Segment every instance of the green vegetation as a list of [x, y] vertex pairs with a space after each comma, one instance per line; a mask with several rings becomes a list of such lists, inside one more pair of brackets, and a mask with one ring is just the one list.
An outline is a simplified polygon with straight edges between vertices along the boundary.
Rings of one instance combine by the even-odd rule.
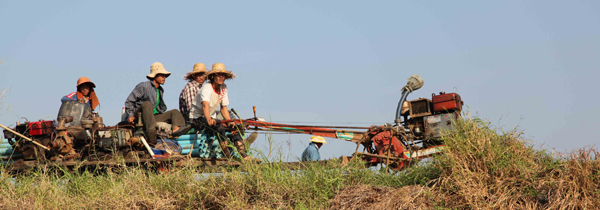
[[20, 175], [15, 179], [9, 179], [10, 175], [3, 169], [0, 180], [0, 208], [6, 209], [21, 208], [42, 208], [47, 209], [78, 208], [162, 208], [181, 208], [238, 209], [257, 208], [261, 209], [296, 208], [326, 208], [330, 199], [334, 198], [342, 187], [359, 185], [400, 187], [406, 185], [425, 184], [419, 173], [406, 172], [399, 175], [393, 175], [370, 170], [362, 170], [360, 162], [354, 161], [342, 166], [339, 161], [331, 161], [326, 164], [309, 164], [302, 171], [292, 170], [286, 165], [274, 163], [268, 164], [246, 164], [236, 169], [224, 170], [217, 174], [200, 174], [196, 168], [173, 169], [166, 173], [159, 173], [137, 168], [117, 168], [99, 173], [85, 172], [77, 174], [65, 173], [52, 173], [45, 168], [26, 174]]
[[77, 173], [57, 173], [45, 168], [19, 175], [11, 175], [4, 169], [0, 170], [0, 208], [5, 209], [88, 209], [92, 208], [111, 209], [323, 209], [411, 209], [422, 208], [479, 209], [544, 209], [549, 208], [592, 209], [600, 205], [600, 163], [597, 159], [599, 153], [592, 149], [583, 149], [568, 155], [553, 156], [545, 151], [536, 150], [524, 141], [518, 131], [503, 132], [491, 129], [478, 119], [469, 119], [457, 123], [458, 129], [443, 140], [450, 149], [424, 164], [418, 164], [401, 172], [390, 174], [379, 170], [365, 169], [357, 159], [345, 164], [334, 159], [326, 164], [307, 164], [306, 168], [300, 170], [275, 162], [264, 164], [246, 164], [237, 168], [223, 169], [219, 173], [201, 174], [199, 169], [191, 167], [172, 169], [166, 174], [137, 168], [116, 168], [100, 171]]

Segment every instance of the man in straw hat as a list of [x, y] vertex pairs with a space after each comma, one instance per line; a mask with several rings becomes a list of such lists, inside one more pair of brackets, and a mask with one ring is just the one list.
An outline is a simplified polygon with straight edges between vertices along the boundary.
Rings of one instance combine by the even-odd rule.
[[95, 86], [95, 85], [89, 78], [85, 77], [82, 77], [77, 80], [77, 91], [72, 93], [65, 96], [61, 99], [61, 102], [72, 100], [73, 101], [77, 101], [81, 103], [87, 103], [92, 108], [92, 112], [99, 104], [99, 101], [94, 90]]
[[[217, 109], [220, 105], [220, 112], [225, 120], [230, 120], [231, 118], [227, 107], [229, 104], [228, 91], [227, 87], [224, 83], [225, 80], [235, 78], [235, 75], [231, 72], [225, 69], [224, 63], [216, 63], [212, 65], [212, 70], [207, 73], [207, 79], [210, 81], [205, 85], [203, 85], [192, 104], [190, 118], [204, 125], [210, 126], [214, 128], [218, 127], [215, 119], [217, 118]], [[244, 143], [240, 133], [233, 135], [232, 140], [240, 155], [246, 160], [253, 160], [253, 158], [247, 155]], [[227, 145], [227, 141], [223, 138], [219, 138], [220, 145], [225, 155], [229, 158], [231, 158]], [[235, 126], [235, 123], [231, 122], [229, 124], [230, 127]]]
[[308, 141], [311, 141], [308, 146], [303, 152], [301, 156], [301, 160], [304, 161], [319, 161], [320, 159], [320, 155], [318, 150], [319, 150], [322, 145], [327, 143], [324, 138], [325, 137], [317, 136], [312, 136], [310, 140]]
[[197, 94], [202, 86], [206, 78], [207, 69], [205, 68], [205, 64], [201, 63], [196, 63], [194, 66], [192, 71], [187, 73], [184, 77], [188, 82], [180, 94], [179, 101], [179, 108], [186, 122], [190, 122], [190, 111], [192, 104], [195, 99]]
[[163, 99], [163, 95], [164, 91], [161, 85], [164, 85], [166, 79], [171, 73], [165, 70], [162, 64], [158, 62], [151, 65], [150, 74], [146, 76], [149, 81], [139, 83], [133, 90], [126, 100], [125, 105], [126, 109], [125, 112], [127, 121], [132, 124], [135, 122], [136, 114], [140, 112], [142, 113], [142, 119], [148, 141], [148, 143], [153, 145], [157, 143], [157, 126], [156, 122], [170, 122], [172, 126], [171, 130], [173, 131], [172, 136], [179, 136], [188, 132], [191, 128], [191, 126], [186, 126], [185, 120], [179, 111], [174, 109], [168, 111]]

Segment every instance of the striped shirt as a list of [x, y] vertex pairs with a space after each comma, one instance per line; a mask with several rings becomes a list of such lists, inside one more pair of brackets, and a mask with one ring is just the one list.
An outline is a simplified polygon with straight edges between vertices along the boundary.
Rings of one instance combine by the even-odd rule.
[[[132, 116], [134, 116], [134, 112], [140, 107], [143, 102], [148, 101], [152, 104], [157, 104], [157, 89], [153, 81], [145, 81], [147, 82], [142, 82], [137, 85], [130, 94], [127, 99], [125, 103], [126, 110], [125, 111], [126, 115], [126, 119]], [[160, 93], [160, 102], [156, 108], [158, 112], [158, 114], [163, 113], [168, 109], [165, 103], [164, 104], [163, 95], [164, 91], [161, 85], [158, 89]]]
[[194, 100], [202, 85], [197, 82], [197, 81], [193, 80], [189, 82], [188, 82], [184, 88], [181, 92], [179, 98], [179, 108], [187, 123], [189, 121], [189, 117], [191, 106], [192, 108], [192, 103]]

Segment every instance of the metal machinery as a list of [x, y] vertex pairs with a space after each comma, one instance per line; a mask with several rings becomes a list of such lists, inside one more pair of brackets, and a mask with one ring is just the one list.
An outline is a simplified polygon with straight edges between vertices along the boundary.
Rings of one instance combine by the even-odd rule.
[[[71, 162], [84, 161], [97, 163], [113, 160], [117, 157], [123, 157], [127, 160], [150, 160], [158, 158], [182, 157], [215, 161], [224, 157], [215, 133], [208, 130], [193, 131], [177, 138], [171, 138], [166, 134], [153, 149], [146, 143], [141, 119], [134, 125], [122, 122], [114, 126], [105, 126], [102, 119], [97, 113], [93, 113], [88, 105], [66, 100], [61, 106], [56, 120], [18, 123], [14, 128], [3, 127], [5, 139], [0, 142], [0, 156], [4, 163], [20, 160], [32, 162], [36, 164], [44, 162]], [[387, 123], [381, 126], [372, 126], [368, 128], [354, 127], [317, 126], [283, 124], [261, 121], [256, 117], [244, 120], [240, 119], [225, 120], [220, 122], [236, 122], [237, 127], [227, 132], [227, 136], [237, 131], [242, 133], [246, 130], [265, 130], [316, 135], [355, 142], [357, 147], [353, 157], [360, 158], [372, 166], [382, 164], [391, 169], [399, 170], [410, 164], [411, 160], [424, 158], [440, 152], [445, 148], [440, 140], [444, 133], [453, 129], [455, 120], [459, 119], [463, 103], [458, 94], [442, 92], [438, 95], [432, 94], [432, 99], [421, 98], [405, 102], [408, 95], [423, 86], [423, 79], [418, 75], [413, 75], [408, 80], [407, 85], [402, 88], [402, 93], [395, 116], [394, 125]], [[232, 155], [239, 158], [234, 148], [229, 148]], [[359, 152], [360, 145], [364, 146], [363, 151]]]
[[[102, 117], [91, 111], [90, 105], [79, 103], [75, 101], [64, 101], [61, 106], [56, 120], [18, 123], [14, 128], [5, 128], [4, 133], [5, 138], [0, 143], [0, 156], [3, 161], [13, 162], [17, 160], [34, 160], [38, 162], [42, 162], [47, 160], [55, 162], [70, 161], [106, 161], [118, 157], [125, 157], [125, 159], [147, 159], [166, 158], [172, 155], [186, 155], [190, 157], [207, 158], [223, 158], [222, 151], [218, 143], [217, 137], [212, 132], [200, 131], [184, 135], [177, 138], [172, 138], [167, 134], [163, 134], [154, 148], [150, 147], [145, 140], [141, 119], [134, 125], [122, 122], [114, 126], [108, 127], [104, 125]], [[235, 157], [240, 157], [234, 150], [230, 148], [231, 154]]]
[[422, 87], [424, 83], [421, 77], [417, 75], [414, 75], [409, 78], [406, 86], [402, 88], [402, 96], [399, 102], [395, 117], [395, 125], [387, 124], [380, 126], [372, 126], [358, 143], [364, 146], [364, 152], [358, 152], [358, 146], [355, 155], [360, 155], [366, 162], [376, 165], [383, 162], [389, 168], [397, 170], [401, 169], [409, 164], [411, 160], [424, 158], [440, 152], [445, 149], [440, 138], [446, 133], [454, 129], [454, 123], [461, 117], [460, 113], [463, 103], [459, 95], [455, 93], [450, 93], [440, 92], [439, 95], [432, 94], [432, 99], [422, 98], [412, 100], [405, 104], [405, 101], [409, 93]]
[[[445, 149], [440, 137], [454, 129], [454, 123], [459, 119], [463, 104], [459, 94], [440, 92], [439, 95], [432, 94], [432, 99], [421, 98], [405, 102], [409, 93], [422, 87], [424, 83], [423, 79], [418, 75], [409, 76], [407, 85], [402, 88], [402, 94], [395, 117], [395, 125], [387, 124], [380, 126], [372, 126], [365, 131], [347, 130], [340, 129], [366, 129], [358, 127], [314, 126], [281, 124], [248, 120], [234, 120], [250, 129], [288, 132], [308, 134], [340, 139], [357, 143], [357, 147], [353, 157], [360, 158], [372, 166], [383, 164], [390, 169], [399, 170], [408, 165], [411, 161], [429, 157], [434, 154], [439, 153]], [[364, 146], [363, 151], [359, 152], [360, 145]]]

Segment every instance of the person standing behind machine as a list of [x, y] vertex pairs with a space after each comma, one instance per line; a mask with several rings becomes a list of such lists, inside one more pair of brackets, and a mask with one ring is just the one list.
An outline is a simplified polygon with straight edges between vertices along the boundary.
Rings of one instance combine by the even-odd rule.
[[311, 141], [308, 146], [303, 152], [301, 156], [301, 160], [304, 161], [319, 161], [320, 159], [320, 154], [318, 150], [319, 150], [322, 145], [327, 143], [324, 138], [325, 137], [317, 136], [312, 136], [310, 140], [308, 141]]

